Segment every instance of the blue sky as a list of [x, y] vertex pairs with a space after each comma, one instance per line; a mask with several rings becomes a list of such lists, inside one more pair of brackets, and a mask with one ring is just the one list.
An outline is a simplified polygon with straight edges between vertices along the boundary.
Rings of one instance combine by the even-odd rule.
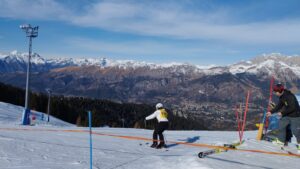
[[106, 57], [111, 59], [144, 61], [158, 63], [180, 62], [201, 65], [213, 64], [220, 65], [231, 64], [243, 60], [248, 60], [258, 55], [272, 53], [281, 53], [285, 55], [300, 55], [300, 1], [295, 0], [164, 0], [0, 0], [0, 53], [6, 53], [15, 50], [22, 52], [27, 52], [28, 40], [18, 25], [26, 23], [40, 27], [39, 36], [33, 40], [33, 51], [45, 57], [66, 57], [91, 58]]

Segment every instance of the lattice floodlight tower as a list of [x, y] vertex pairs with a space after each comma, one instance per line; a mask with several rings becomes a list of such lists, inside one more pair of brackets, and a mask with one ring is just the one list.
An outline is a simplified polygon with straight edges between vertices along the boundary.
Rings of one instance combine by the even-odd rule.
[[30, 124], [30, 120], [29, 118], [30, 114], [29, 95], [30, 75], [31, 67], [30, 58], [31, 60], [32, 46], [32, 39], [38, 36], [38, 26], [34, 27], [33, 27], [29, 24], [22, 24], [24, 25], [20, 25], [20, 27], [26, 34], [26, 35], [29, 39], [29, 51], [27, 67], [27, 71], [26, 86], [25, 104], [25, 108], [22, 117], [22, 124], [24, 125], [28, 125]]

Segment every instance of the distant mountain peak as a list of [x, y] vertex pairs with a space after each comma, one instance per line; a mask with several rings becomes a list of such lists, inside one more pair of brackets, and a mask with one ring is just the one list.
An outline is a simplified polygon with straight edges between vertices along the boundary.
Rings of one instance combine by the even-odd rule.
[[12, 55], [17, 55], [18, 53], [18, 51], [17, 50], [13, 50], [13, 51], [9, 53]]
[[263, 54], [252, 59], [251, 61], [254, 63], [258, 63], [263, 62], [267, 60], [272, 60], [278, 62], [284, 62], [288, 64], [289, 65], [293, 65], [295, 64], [300, 65], [300, 56], [298, 55], [289, 56], [281, 54], [282, 53], [272, 53], [270, 54]]

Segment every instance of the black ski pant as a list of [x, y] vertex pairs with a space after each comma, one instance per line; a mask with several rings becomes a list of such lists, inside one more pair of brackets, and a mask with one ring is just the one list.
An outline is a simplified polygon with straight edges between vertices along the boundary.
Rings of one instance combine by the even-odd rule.
[[163, 132], [167, 129], [169, 124], [167, 123], [169, 122], [159, 122], [155, 127], [155, 129], [153, 133], [153, 143], [157, 143], [158, 137], [159, 135], [160, 144], [164, 144], [165, 143], [164, 140]]
[[287, 131], [286, 129], [289, 124], [290, 125], [292, 133], [296, 138], [299, 145], [300, 143], [300, 117], [289, 117], [285, 116], [287, 117], [282, 117], [279, 122], [278, 135], [277, 134], [278, 139], [282, 142], [284, 142], [286, 141]]
[[291, 142], [293, 135], [291, 129], [291, 125], [289, 124], [286, 128], [286, 137], [285, 142]]

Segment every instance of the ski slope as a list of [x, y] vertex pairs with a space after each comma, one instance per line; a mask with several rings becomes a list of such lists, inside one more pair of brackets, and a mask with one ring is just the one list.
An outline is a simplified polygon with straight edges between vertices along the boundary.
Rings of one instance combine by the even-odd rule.
[[[0, 103], [0, 124], [19, 125], [21, 122], [22, 116], [23, 110], [24, 112], [24, 107], [14, 105], [1, 102]], [[36, 120], [34, 120], [34, 124], [37, 125], [46, 125], [68, 127], [74, 126], [74, 125], [63, 121], [54, 117], [50, 116], [51, 123], [48, 123], [47, 120], [47, 115], [41, 112], [38, 112], [33, 110], [32, 112], [31, 110], [31, 117], [35, 116]]]
[[[204, 147], [196, 146], [201, 144], [218, 145], [225, 143], [230, 143], [237, 140], [238, 137], [237, 132], [213, 131], [166, 131], [165, 134], [169, 148], [165, 149], [153, 149], [149, 147], [150, 142], [137, 138], [151, 138], [153, 130], [114, 128], [93, 128], [93, 168], [96, 169], [195, 169], [229, 169], [236, 168], [281, 169], [298, 168], [300, 158], [296, 157], [237, 151], [233, 150], [208, 156], [202, 159], [197, 157], [198, 152], [209, 149]], [[37, 121], [35, 126], [23, 126], [19, 125], [22, 112], [22, 107], [15, 106], [10, 104], [0, 103], [0, 169], [89, 169], [89, 137], [88, 128], [80, 128], [51, 117], [49, 125], [42, 121]], [[244, 133], [245, 143], [239, 147], [239, 149], [262, 150], [276, 152], [283, 152], [280, 148], [268, 142], [261, 141], [259, 142], [255, 140], [257, 131], [249, 131]], [[295, 137], [289, 147], [292, 148], [295, 146]], [[179, 144], [173, 142], [182, 143], [191, 143], [191, 145]]]

